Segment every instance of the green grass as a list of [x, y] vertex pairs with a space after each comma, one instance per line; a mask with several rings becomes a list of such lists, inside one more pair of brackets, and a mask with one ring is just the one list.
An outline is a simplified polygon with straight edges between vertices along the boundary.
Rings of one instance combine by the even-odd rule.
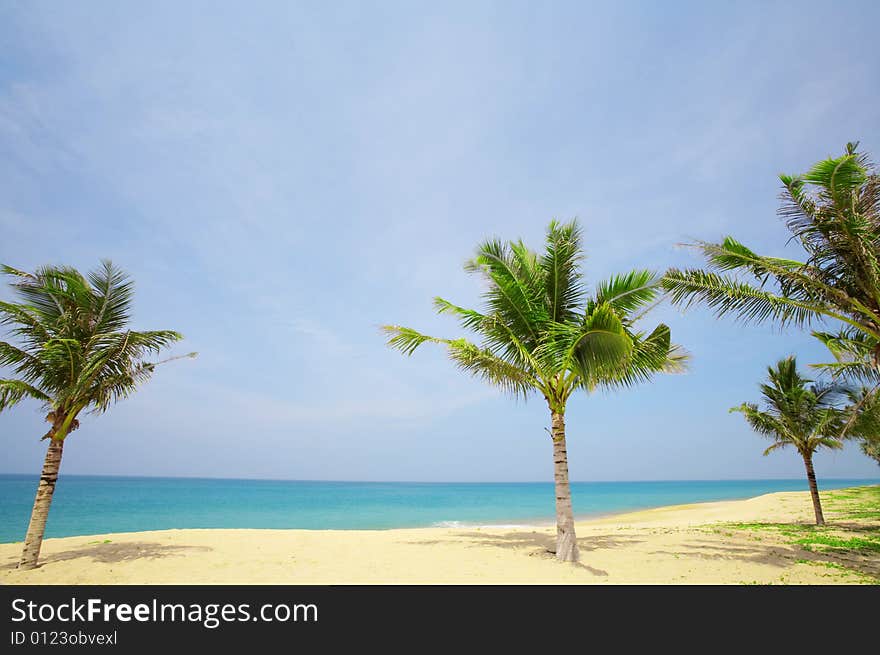
[[840, 572], [840, 575], [856, 577], [862, 582], [870, 584], [880, 585], [880, 579], [853, 569], [838, 563], [834, 562], [819, 560], [814, 560], [798, 559], [795, 563], [828, 568]]
[[860, 487], [837, 491], [826, 492], [821, 494], [823, 503], [832, 514], [838, 513], [847, 518], [880, 518], [880, 486], [872, 486], [870, 487]]
[[849, 518], [858, 519], [860, 518], [865, 519], [871, 519], [880, 520], [880, 510], [865, 510], [867, 511], [849, 512], [848, 515]]
[[[795, 537], [799, 537], [803, 534], [813, 532], [818, 526], [802, 524], [778, 523], [725, 523], [724, 526], [734, 530], [747, 531], [773, 531], [783, 536]], [[733, 536], [732, 532], [719, 532], [728, 536]]]
[[826, 546], [833, 549], [839, 549], [857, 551], [869, 551], [880, 552], [880, 535], [868, 537], [855, 537], [847, 539], [825, 534], [816, 534], [811, 536], [799, 539], [792, 543], [803, 546], [805, 550], [814, 550], [814, 545]]
[[804, 524], [774, 523], [754, 522], [756, 523], [724, 523], [723, 526], [739, 530], [810, 530], [815, 528], [816, 526]]
[[717, 534], [728, 535], [746, 532], [753, 533], [748, 538], [754, 541], [779, 541], [811, 554], [811, 559], [799, 558], [796, 563], [824, 567], [834, 572], [828, 575], [856, 577], [861, 582], [880, 585], [880, 485], [825, 492], [821, 496], [827, 525], [821, 527], [813, 524], [797, 523], [749, 522], [719, 524], [708, 529]]

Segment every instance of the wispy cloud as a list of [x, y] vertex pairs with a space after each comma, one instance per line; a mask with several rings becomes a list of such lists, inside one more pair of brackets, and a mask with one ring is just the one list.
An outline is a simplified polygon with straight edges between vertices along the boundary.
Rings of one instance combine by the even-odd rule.
[[316, 321], [303, 318], [295, 318], [287, 322], [297, 334], [302, 335], [309, 341], [307, 348], [316, 348], [321, 351], [321, 355], [340, 356], [352, 352], [352, 346], [344, 341], [337, 333], [327, 328]]

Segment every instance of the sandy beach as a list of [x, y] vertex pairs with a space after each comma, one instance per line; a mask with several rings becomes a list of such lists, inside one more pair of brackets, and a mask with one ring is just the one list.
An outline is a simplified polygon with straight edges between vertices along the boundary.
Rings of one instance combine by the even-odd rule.
[[[170, 530], [50, 539], [44, 542], [40, 567], [31, 571], [15, 570], [21, 544], [0, 544], [0, 581], [5, 584], [377, 584], [634, 584], [859, 584], [880, 582], [880, 552], [874, 549], [829, 549], [797, 543], [800, 534], [811, 534], [812, 510], [807, 492], [782, 492], [744, 500], [673, 506], [582, 521], [577, 526], [582, 561], [576, 565], [558, 563], [547, 549], [553, 545], [554, 527], [401, 529], [374, 531], [202, 529]], [[875, 515], [857, 520], [842, 512], [848, 495], [830, 491], [822, 495], [828, 505], [829, 525], [822, 533], [823, 538], [851, 539], [855, 535], [876, 535], [880, 522]]]

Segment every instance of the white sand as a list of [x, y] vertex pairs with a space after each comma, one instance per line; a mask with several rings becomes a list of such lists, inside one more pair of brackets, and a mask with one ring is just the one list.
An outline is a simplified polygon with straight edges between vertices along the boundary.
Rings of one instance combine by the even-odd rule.
[[[7, 584], [161, 584], [184, 583], [231, 584], [241, 583], [270, 584], [495, 583], [499, 584], [616, 583], [833, 583], [864, 582], [864, 578], [803, 560], [811, 555], [766, 531], [729, 530], [716, 525], [720, 522], [811, 522], [812, 510], [807, 492], [784, 492], [745, 500], [667, 507], [581, 522], [577, 526], [582, 561], [577, 566], [558, 562], [546, 550], [554, 541], [555, 528], [442, 528], [371, 531], [214, 529], [210, 530], [171, 530], [51, 539], [44, 541], [40, 567], [29, 572], [14, 569], [22, 544], [0, 544], [0, 582]], [[880, 563], [867, 561], [870, 569]]]

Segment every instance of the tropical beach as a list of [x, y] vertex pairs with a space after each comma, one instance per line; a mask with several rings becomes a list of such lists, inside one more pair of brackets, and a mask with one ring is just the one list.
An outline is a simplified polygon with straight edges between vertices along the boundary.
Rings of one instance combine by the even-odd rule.
[[9, 584], [429, 584], [880, 584], [880, 486], [822, 492], [830, 524], [822, 532], [814, 530], [808, 492], [780, 492], [742, 500], [671, 506], [578, 522], [576, 527], [583, 561], [576, 565], [558, 562], [549, 550], [554, 545], [555, 527], [470, 527], [374, 530], [168, 530], [49, 539], [43, 543], [43, 565], [31, 571], [16, 570], [19, 544], [0, 544], [0, 583]]
[[[880, 578], [880, 180], [876, 87], [875, 5], [828, 8], [782, 3], [596, 5], [345, 3], [330, 8], [278, 2], [216, 10], [183, 2], [134, 7], [35, 2], [0, 9], [0, 36], [12, 56], [0, 76], [0, 335], [0, 583], [11, 585], [877, 584]], [[835, 57], [822, 45], [835, 34]]]
[[[435, 312], [452, 315], [476, 339], [436, 337], [398, 324], [381, 325], [388, 347], [410, 357], [424, 345], [440, 346], [457, 368], [515, 399], [542, 397], [549, 412], [556, 536], [535, 526], [527, 536], [486, 526], [473, 532], [396, 532], [318, 536], [321, 550], [348, 562], [357, 548], [364, 552], [366, 567], [391, 582], [438, 583], [449, 574], [458, 581], [499, 582], [501, 575], [485, 563], [500, 561], [489, 546], [507, 545], [518, 556], [531, 543], [530, 556], [551, 554], [554, 559], [611, 579], [608, 570], [581, 563], [581, 552], [596, 550], [591, 539], [578, 536], [568, 452], [567, 409], [575, 396], [632, 390], [661, 376], [687, 374], [693, 356], [672, 339], [669, 325], [641, 326], [644, 316], [664, 301], [684, 308], [706, 303], [719, 318], [734, 313], [745, 324], [770, 320], [799, 328], [830, 317], [847, 325], [838, 332], [811, 331], [836, 361], [810, 364], [824, 378], [809, 377], [792, 354], [766, 366], [758, 402], [746, 401], [727, 410], [742, 415], [750, 429], [769, 442], [762, 455], [784, 450], [796, 453], [803, 464], [813, 516], [809, 533], [793, 543], [810, 553], [814, 543], [827, 545], [836, 557], [824, 564], [873, 581], [873, 566], [861, 554], [878, 549], [877, 525], [840, 521], [876, 517], [877, 488], [827, 492], [824, 509], [815, 464], [817, 454], [839, 451], [856, 442], [866, 457], [880, 462], [880, 311], [873, 296], [880, 297], [880, 258], [875, 251], [880, 222], [880, 177], [854, 141], [839, 158], [819, 161], [804, 176], [780, 176], [793, 218], [786, 225], [828, 268], [757, 254], [729, 236], [720, 243], [692, 243], [707, 261], [708, 269], [631, 270], [589, 285], [583, 273], [583, 231], [578, 221], [549, 221], [542, 252], [531, 250], [520, 240], [485, 239], [463, 268], [481, 278], [483, 309], [469, 309], [435, 296]], [[46, 452], [16, 570], [44, 570], [40, 559], [67, 439], [81, 427], [80, 416], [103, 414], [143, 386], [163, 364], [197, 357], [195, 352], [156, 358], [184, 338], [177, 330], [131, 330], [134, 280], [107, 259], [87, 274], [68, 266], [42, 267], [33, 272], [2, 266], [18, 302], [0, 301], [0, 321], [20, 344], [0, 341], [0, 364], [19, 377], [0, 379], [0, 412], [35, 400], [46, 413]], [[694, 582], [731, 582], [732, 571], [746, 572], [766, 581], [767, 569], [693, 567], [692, 545], [656, 535], [677, 534], [689, 541], [694, 530], [734, 537], [716, 517], [787, 537], [803, 531], [799, 515], [783, 512], [786, 495], [761, 496], [738, 505], [656, 509], [647, 522], [641, 514], [583, 526], [600, 543], [608, 537], [596, 530], [635, 531], [630, 541], [655, 550], [616, 548], [607, 566], [619, 568], [618, 556], [641, 564], [617, 581], [671, 582], [678, 577]], [[279, 552], [314, 551], [312, 533], [195, 533], [183, 530], [147, 543], [130, 534], [106, 534], [92, 542], [109, 575], [119, 576], [117, 559], [164, 560], [164, 553], [179, 552], [167, 562], [189, 559], [182, 553], [211, 553], [213, 539], [223, 543], [208, 572], [182, 562], [190, 581], [235, 583], [242, 574], [230, 569], [245, 548], [267, 552], [270, 579], [288, 579], [276, 570]], [[324, 569], [319, 559], [302, 580], [324, 584], [381, 580], [350, 570]], [[530, 565], [507, 580], [558, 582], [557, 575]], [[82, 557], [63, 543], [57, 556], [77, 579]], [[226, 515], [258, 485], [255, 481], [245, 481], [223, 507]], [[110, 481], [112, 509], [130, 515], [120, 491], [126, 482]], [[87, 495], [78, 504], [93, 514], [79, 517], [81, 526], [100, 515], [97, 495]], [[357, 513], [368, 506], [366, 495], [350, 494], [342, 501]], [[299, 499], [319, 515], [323, 488]], [[134, 496], [154, 501], [161, 485], [156, 479]], [[436, 546], [424, 569], [412, 546]], [[290, 514], [270, 497], [265, 505], [276, 520]], [[770, 548], [762, 563], [780, 568], [781, 550]], [[759, 286], [744, 284], [739, 277], [719, 274], [733, 270], [752, 275]], [[2, 482], [21, 493], [23, 479], [6, 475]], [[176, 491], [204, 503], [209, 497], [185, 487]], [[838, 505], [846, 497], [859, 500], [858, 513]], [[676, 566], [650, 556], [657, 552], [685, 561]], [[766, 277], [775, 276], [779, 294], [764, 290]], [[853, 552], [854, 572], [838, 560]], [[163, 579], [162, 570], [146, 565], [155, 582]], [[815, 187], [815, 199], [804, 192], [805, 179]], [[438, 572], [446, 556], [452, 574]], [[789, 583], [794, 572], [785, 571], [778, 580]], [[540, 497], [543, 516], [550, 493]], [[419, 497], [414, 488], [397, 496]], [[8, 513], [17, 500], [7, 493]], [[409, 573], [401, 575], [395, 567], [402, 562]], [[696, 556], [704, 559], [712, 539]]]

